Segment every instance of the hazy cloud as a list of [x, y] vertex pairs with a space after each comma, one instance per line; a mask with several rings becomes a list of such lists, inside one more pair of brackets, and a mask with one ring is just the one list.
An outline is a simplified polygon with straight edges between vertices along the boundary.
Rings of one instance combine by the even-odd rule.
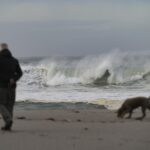
[[132, 3], [122, 4], [121, 2], [117, 4], [116, 3], [100, 2], [90, 2], [84, 3], [76, 2], [60, 3], [62, 4], [57, 3], [53, 3], [51, 4], [50, 2], [46, 3], [46, 1], [35, 2], [31, 1], [32, 2], [26, 1], [28, 2], [16, 3], [10, 3], [12, 4], [6, 3], [0, 6], [0, 22], [32, 22], [37, 21], [41, 22], [43, 21], [70, 20], [88, 20], [92, 21], [99, 20], [97, 21], [106, 20], [110, 20], [116, 22], [124, 22], [128, 21], [132, 23], [136, 23], [141, 22], [150, 21], [149, 19], [147, 20], [150, 14], [150, 4], [140, 3]]
[[150, 35], [150, 1], [146, 0], [75, 0], [15, 0], [11, 1], [5, 0], [0, 0], [0, 41], [4, 41], [8, 42], [14, 51], [15, 55], [23, 56], [36, 55], [80, 55], [95, 53], [99, 53], [100, 51], [109, 50], [115, 48], [119, 48], [123, 50], [144, 50], [150, 49], [150, 41], [149, 43]]

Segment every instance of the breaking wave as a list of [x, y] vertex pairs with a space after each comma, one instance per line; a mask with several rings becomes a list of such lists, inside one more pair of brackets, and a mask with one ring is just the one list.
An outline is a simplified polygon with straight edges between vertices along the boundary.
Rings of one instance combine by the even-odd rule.
[[[24, 105], [25, 104], [21, 102], [34, 103], [59, 103], [63, 102], [72, 103], [82, 102], [87, 103], [93, 103], [104, 106], [108, 109], [117, 109], [120, 105], [126, 98], [138, 96], [144, 96], [148, 97], [150, 88], [150, 54], [132, 54], [120, 53], [117, 51], [108, 54], [101, 54], [96, 56], [74, 57], [58, 57], [36, 58], [28, 58], [20, 60], [21, 64], [24, 74], [22, 78], [19, 82], [18, 90], [17, 95], [17, 101]], [[107, 69], [109, 70], [110, 74], [109, 78], [104, 78], [104, 74]]]
[[[49, 87], [47, 86], [69, 85], [81, 84], [82, 85], [92, 85], [96, 83], [103, 76], [104, 72], [108, 69], [111, 74], [106, 84], [109, 85], [140, 85], [149, 84], [150, 82], [150, 64], [149, 62], [150, 56], [144, 55], [140, 56], [136, 55], [118, 54], [116, 51], [115, 53], [107, 54], [103, 54], [99, 56], [91, 56], [76, 58], [69, 58], [71, 57], [65, 58], [66, 57], [61, 58], [55, 57], [57, 58], [44, 58], [37, 61], [33, 63], [31, 60], [27, 63], [22, 63], [22, 68], [24, 72], [24, 76], [21, 81], [21, 84], [42, 86]], [[101, 86], [101, 82], [96, 85]]]

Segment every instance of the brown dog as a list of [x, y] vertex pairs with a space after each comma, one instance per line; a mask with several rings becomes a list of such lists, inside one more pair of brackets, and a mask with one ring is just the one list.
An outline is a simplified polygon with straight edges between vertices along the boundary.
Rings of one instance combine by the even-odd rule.
[[141, 107], [142, 112], [142, 116], [135, 119], [139, 119], [139, 120], [144, 118], [146, 115], [146, 109], [148, 108], [150, 111], [150, 96], [149, 98], [143, 97], [136, 97], [134, 98], [126, 99], [124, 103], [123, 103], [121, 107], [118, 111], [117, 114], [118, 112], [118, 117], [121, 118], [123, 118], [128, 112], [129, 114], [130, 115], [126, 118], [131, 118], [132, 116], [133, 110], [139, 107]]

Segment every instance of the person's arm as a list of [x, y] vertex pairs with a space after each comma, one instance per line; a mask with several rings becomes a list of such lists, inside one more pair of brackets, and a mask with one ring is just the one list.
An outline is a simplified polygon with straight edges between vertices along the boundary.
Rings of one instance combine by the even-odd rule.
[[17, 60], [16, 67], [16, 68], [13, 78], [15, 81], [16, 82], [22, 77], [23, 73], [18, 61]]
[[0, 79], [3, 81], [8, 81], [10, 78], [10, 76], [4, 75], [0, 73]]

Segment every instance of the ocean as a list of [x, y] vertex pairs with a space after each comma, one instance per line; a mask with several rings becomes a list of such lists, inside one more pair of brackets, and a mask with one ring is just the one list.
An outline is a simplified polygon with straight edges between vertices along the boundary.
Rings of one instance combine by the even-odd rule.
[[[33, 109], [40, 108], [51, 109], [64, 108], [68, 109], [79, 108], [102, 108], [113, 109], [117, 109], [123, 101], [127, 98], [137, 96], [150, 96], [150, 54], [135, 53], [133, 54], [114, 52], [109, 53], [102, 53], [98, 55], [92, 55], [81, 57], [74, 57], [56, 56], [36, 58], [20, 58], [21, 67], [22, 67], [24, 74], [21, 80], [19, 81], [17, 91], [17, 100], [16, 107], [19, 109]], [[108, 68], [110, 75], [106, 84], [96, 83], [103, 75]]]

